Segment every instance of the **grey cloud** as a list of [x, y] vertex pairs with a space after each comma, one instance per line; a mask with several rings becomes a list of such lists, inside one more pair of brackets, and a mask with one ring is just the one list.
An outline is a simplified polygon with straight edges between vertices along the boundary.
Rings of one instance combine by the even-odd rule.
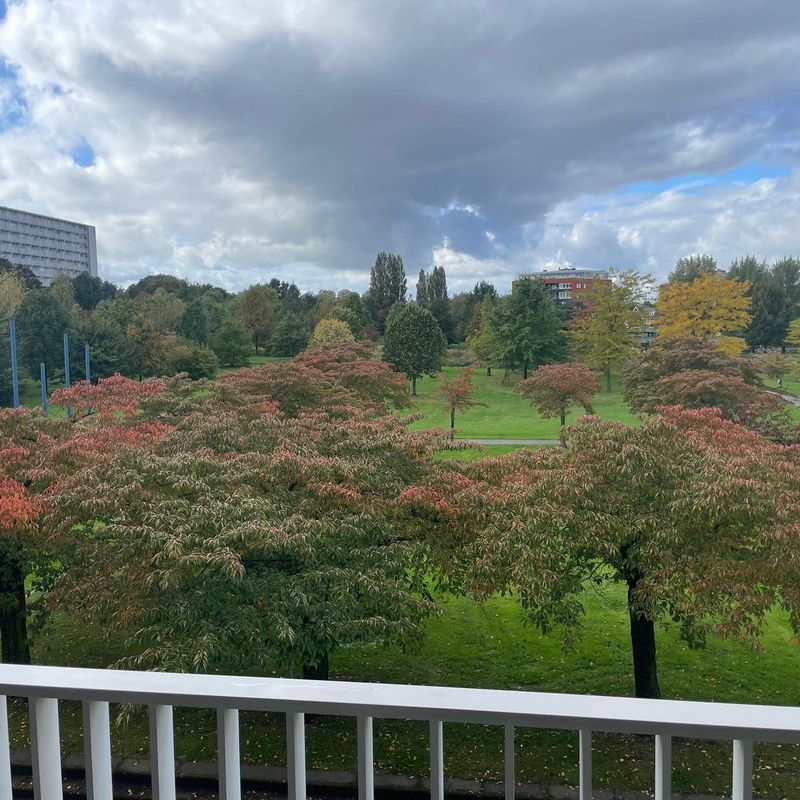
[[[614, 206], [613, 220], [585, 218], [580, 197], [601, 195], [629, 182], [658, 180], [690, 172], [721, 172], [750, 159], [774, 157], [778, 143], [797, 137], [800, 8], [794, 0], [777, 0], [766, 7], [742, 0], [645, 4], [631, 0], [537, 4], [481, 0], [309, 3], [300, 11], [290, 3], [203, 3], [205, 19], [188, 18], [179, 3], [154, 4], [106, 0], [62, 15], [44, 0], [29, 0], [0, 27], [0, 52], [17, 65], [36, 120], [22, 141], [16, 133], [0, 162], [0, 191], [72, 217], [72, 203], [98, 224], [101, 250], [113, 275], [130, 276], [138, 259], [198, 278], [216, 270], [231, 287], [286, 270], [307, 286], [365, 284], [369, 264], [379, 248], [399, 250], [412, 273], [435, 258], [450, 259], [451, 286], [485, 272], [502, 280], [515, 269], [568, 252], [585, 264], [639, 258], [673, 261], [687, 242], [643, 225], [638, 235], [652, 243], [635, 247], [621, 230], [624, 212]], [[84, 136], [97, 151], [97, 164], [88, 171], [59, 161], [54, 182], [43, 167], [68, 131]], [[575, 214], [566, 239], [553, 233], [553, 209]], [[46, 157], [13, 163], [27, 149]], [[55, 82], [62, 88], [58, 98], [45, 89]], [[79, 38], [79, 30], [94, 30], [94, 39]], [[657, 212], [644, 201], [642, 214]]]

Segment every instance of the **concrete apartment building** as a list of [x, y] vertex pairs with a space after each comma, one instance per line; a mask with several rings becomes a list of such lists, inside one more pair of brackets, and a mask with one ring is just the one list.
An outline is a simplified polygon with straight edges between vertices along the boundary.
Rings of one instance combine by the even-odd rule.
[[572, 268], [561, 268], [556, 270], [546, 270], [534, 273], [528, 273], [519, 277], [533, 277], [544, 281], [556, 301], [564, 302], [581, 298], [580, 294], [598, 282], [605, 283], [610, 283], [608, 270], [599, 270]]
[[30, 268], [43, 285], [48, 286], [55, 275], [61, 271], [72, 278], [86, 271], [92, 276], [97, 276], [98, 272], [95, 228], [92, 226], [0, 206], [0, 257], [8, 259], [13, 264]]

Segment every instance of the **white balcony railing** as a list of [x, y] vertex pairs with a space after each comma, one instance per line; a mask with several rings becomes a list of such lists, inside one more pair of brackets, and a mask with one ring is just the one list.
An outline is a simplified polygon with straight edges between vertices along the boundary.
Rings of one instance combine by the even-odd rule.
[[654, 735], [656, 799], [671, 798], [671, 744], [673, 736], [733, 741], [733, 800], [749, 800], [752, 796], [753, 742], [800, 743], [800, 709], [791, 707], [724, 704], [526, 692], [367, 683], [327, 682], [200, 675], [0, 665], [0, 799], [12, 798], [6, 696], [29, 698], [31, 745], [35, 797], [41, 800], [62, 800], [62, 786], [58, 700], [80, 701], [83, 705], [87, 792], [89, 800], [112, 800], [112, 773], [109, 702], [148, 705], [150, 717], [150, 752], [154, 800], [174, 800], [176, 793], [172, 706], [217, 709], [220, 800], [240, 800], [239, 710], [285, 713], [287, 729], [287, 779], [289, 800], [306, 799], [304, 714], [353, 716], [357, 727], [359, 800], [373, 800], [372, 718], [424, 720], [430, 723], [430, 783], [432, 800], [444, 800], [443, 722], [494, 724], [505, 728], [505, 798], [514, 799], [514, 729], [516, 726], [579, 731], [580, 800], [591, 799], [591, 731]]

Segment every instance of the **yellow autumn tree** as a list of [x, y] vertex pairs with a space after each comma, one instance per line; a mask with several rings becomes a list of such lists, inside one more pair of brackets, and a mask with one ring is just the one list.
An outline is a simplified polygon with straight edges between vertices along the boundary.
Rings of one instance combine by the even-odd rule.
[[800, 318], [798, 318], [789, 323], [788, 333], [786, 337], [786, 343], [794, 345], [800, 345]]
[[722, 273], [704, 274], [689, 283], [675, 283], [662, 286], [656, 303], [659, 336], [670, 337], [689, 335], [705, 340], [718, 338], [730, 345], [731, 335], [745, 328], [750, 320], [750, 298], [746, 296], [751, 284], [747, 282], [728, 279]]

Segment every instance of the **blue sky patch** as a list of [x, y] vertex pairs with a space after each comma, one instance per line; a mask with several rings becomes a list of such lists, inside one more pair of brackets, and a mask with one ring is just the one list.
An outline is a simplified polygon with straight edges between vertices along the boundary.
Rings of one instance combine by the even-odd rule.
[[6, 15], [7, 6], [5, 0], [0, 0], [0, 21], [2, 21]]
[[787, 177], [790, 173], [789, 165], [776, 165], [768, 166], [757, 160], [742, 165], [728, 172], [716, 174], [702, 173], [690, 173], [673, 177], [660, 181], [639, 182], [628, 184], [616, 190], [615, 194], [619, 195], [638, 194], [656, 194], [673, 189], [689, 193], [700, 189], [718, 185], [744, 184], [751, 183], [764, 178], [774, 178]]
[[85, 168], [93, 166], [95, 162], [95, 152], [91, 145], [84, 139], [81, 139], [79, 143], [70, 150], [69, 154], [76, 165]]

